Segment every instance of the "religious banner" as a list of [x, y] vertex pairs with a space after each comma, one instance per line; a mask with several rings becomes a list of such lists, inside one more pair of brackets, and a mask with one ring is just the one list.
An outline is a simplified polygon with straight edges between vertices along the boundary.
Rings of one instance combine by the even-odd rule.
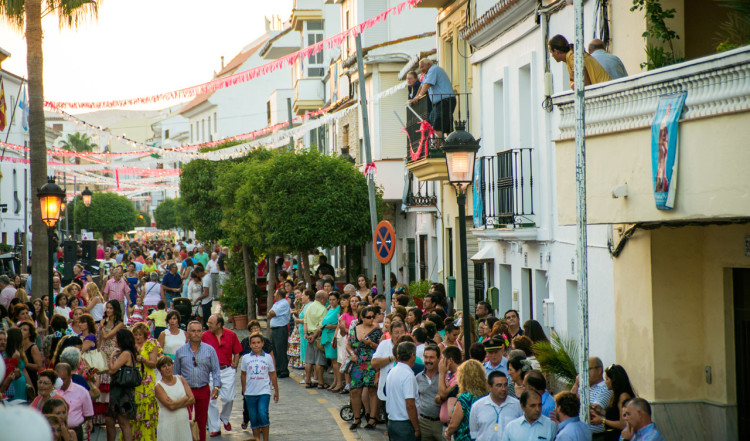
[[654, 193], [656, 208], [660, 210], [673, 210], [676, 194], [678, 155], [678, 123], [687, 95], [687, 91], [678, 93], [660, 96], [652, 126], [652, 140], [651, 149]]
[[473, 187], [473, 226], [476, 228], [482, 227], [484, 219], [484, 196], [482, 186], [482, 181], [484, 169], [483, 165], [484, 161], [480, 160], [475, 162], [474, 178]]

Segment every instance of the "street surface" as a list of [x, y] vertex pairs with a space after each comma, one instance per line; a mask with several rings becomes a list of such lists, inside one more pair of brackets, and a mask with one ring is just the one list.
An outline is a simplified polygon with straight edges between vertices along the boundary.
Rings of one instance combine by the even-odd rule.
[[[307, 389], [300, 382], [304, 377], [304, 370], [290, 369], [291, 373], [289, 378], [279, 379], [280, 396], [278, 404], [271, 401], [270, 410], [271, 429], [269, 439], [276, 441], [290, 441], [294, 440], [317, 441], [343, 440], [348, 441], [386, 441], [385, 425], [379, 425], [375, 430], [366, 430], [361, 427], [355, 431], [349, 431], [349, 423], [342, 420], [339, 415], [340, 408], [349, 403], [349, 396], [336, 394], [315, 389]], [[231, 432], [222, 431], [221, 437], [207, 437], [207, 441], [243, 441], [252, 439], [251, 429], [242, 430], [242, 402], [239, 370], [236, 377], [236, 396], [230, 421], [232, 428]], [[103, 426], [95, 428], [90, 441], [106, 441], [106, 433]], [[246, 337], [249, 332], [245, 331], [236, 331], [240, 340]], [[326, 373], [326, 382], [330, 384], [333, 375]], [[265, 327], [265, 321], [261, 324]]]

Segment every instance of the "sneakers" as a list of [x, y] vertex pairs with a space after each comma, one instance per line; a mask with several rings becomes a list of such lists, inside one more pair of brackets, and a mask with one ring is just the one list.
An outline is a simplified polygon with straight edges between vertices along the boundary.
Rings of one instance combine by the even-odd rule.
[[227, 431], [231, 431], [232, 429], [231, 424], [232, 423], [228, 422], [224, 424], [224, 429]]

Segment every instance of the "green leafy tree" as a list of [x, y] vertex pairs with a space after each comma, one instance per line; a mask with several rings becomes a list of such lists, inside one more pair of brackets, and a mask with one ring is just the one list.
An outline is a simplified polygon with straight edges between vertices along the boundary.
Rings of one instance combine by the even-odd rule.
[[72, 134], [67, 134], [66, 138], [60, 142], [60, 147], [65, 150], [73, 152], [91, 152], [99, 146], [93, 141], [88, 134], [83, 134], [79, 132]]
[[677, 10], [673, 8], [667, 9], [663, 8], [660, 0], [632, 0], [633, 5], [630, 9], [631, 12], [636, 10], [640, 11], [644, 11], [647, 24], [647, 29], [642, 35], [642, 37], [651, 39], [658, 44], [647, 43], [645, 50], [647, 58], [646, 62], [641, 64], [641, 67], [651, 70], [682, 61], [682, 57], [677, 54], [674, 48], [673, 41], [679, 39], [679, 35], [674, 30], [670, 29], [667, 23], [668, 20], [674, 19]]
[[194, 229], [189, 213], [189, 209], [182, 197], [176, 199], [176, 218], [177, 226], [182, 229], [188, 231]]
[[156, 227], [163, 230], [173, 229], [173, 228], [177, 227], [177, 199], [166, 199], [160, 203], [154, 211], [154, 218], [156, 222]]
[[[133, 203], [125, 197], [112, 193], [107, 193], [95, 192], [92, 196], [92, 200], [89, 210], [89, 218], [90, 226], [89, 230], [101, 233], [104, 240], [109, 240], [114, 233], [129, 231], [135, 227], [135, 221], [136, 213]], [[86, 207], [82, 204], [78, 204], [75, 210], [75, 214], [76, 218], [84, 221], [79, 223], [78, 227], [85, 227], [86, 219]]]
[[[0, 0], [0, 16], [18, 30], [23, 31], [27, 46], [26, 56], [27, 60], [29, 107], [29, 145], [30, 177], [32, 189], [42, 187], [47, 181], [47, 154], [45, 138], [44, 94], [43, 77], [42, 17], [51, 13], [57, 15], [60, 28], [75, 27], [89, 16], [97, 17], [99, 0]], [[41, 219], [41, 208], [39, 199], [32, 196], [32, 223], [33, 237], [33, 250], [48, 250], [48, 235], [41, 233], [46, 231], [46, 226]], [[43, 252], [34, 252], [32, 256], [32, 265], [37, 274], [47, 274], [49, 270], [48, 256]], [[49, 292], [48, 279], [40, 276], [33, 286], [32, 298], [39, 298], [44, 294]]]
[[137, 211], [133, 214], [135, 214], [135, 227], [150, 227], [151, 225], [151, 218], [148, 212], [137, 212]]
[[180, 191], [185, 204], [188, 208], [189, 217], [196, 233], [196, 239], [209, 241], [223, 238], [225, 234], [221, 227], [222, 222], [222, 208], [218, 200], [216, 186], [218, 175], [217, 170], [223, 165], [218, 162], [205, 160], [194, 160], [183, 165], [180, 183]]

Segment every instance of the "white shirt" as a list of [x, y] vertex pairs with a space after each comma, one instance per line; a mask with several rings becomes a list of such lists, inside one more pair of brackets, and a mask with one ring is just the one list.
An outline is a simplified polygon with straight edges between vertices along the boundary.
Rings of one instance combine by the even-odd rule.
[[477, 441], [500, 441], [504, 432], [506, 425], [511, 421], [519, 417], [523, 416], [519, 400], [513, 397], [507, 396], [503, 404], [499, 406], [488, 395], [474, 402], [471, 408], [469, 424], [471, 437]]
[[157, 305], [161, 299], [161, 283], [157, 282], [150, 281], [146, 283], [144, 290], [144, 305]]
[[405, 363], [400, 362], [388, 372], [385, 388], [387, 397], [386, 406], [389, 420], [394, 421], [402, 421], [409, 420], [406, 404], [406, 399], [414, 399], [418, 410], [419, 406], [418, 388], [415, 376], [410, 366]]
[[[380, 369], [380, 374], [378, 382], [377, 396], [382, 401], [386, 401], [386, 397], [384, 393], [385, 380], [388, 374], [393, 367], [395, 363], [390, 362]], [[387, 339], [380, 342], [373, 356], [373, 359], [378, 358], [388, 358], [393, 356], [393, 343], [391, 339]]]
[[531, 425], [523, 415], [518, 418], [509, 422], [500, 441], [524, 441], [528, 440], [541, 441], [551, 441], [555, 438], [557, 430], [556, 424], [547, 417], [542, 415]]
[[191, 279], [188, 285], [188, 296], [193, 304], [194, 304], [197, 299], [202, 295], [203, 291], [203, 286], [201, 283], [197, 283]]
[[209, 260], [207, 263], [206, 268], [206, 272], [210, 274], [219, 273], [218, 268], [217, 261], [213, 260]]
[[246, 373], [246, 385], [244, 395], [271, 395], [271, 388], [269, 372], [275, 372], [274, 362], [270, 354], [263, 352], [260, 356], [252, 352], [243, 356], [241, 360], [241, 370]]
[[427, 344], [423, 343], [416, 346], [416, 357], [420, 359], [421, 360], [425, 359], [424, 358], [423, 356], [426, 345]]
[[202, 285], [204, 289], [207, 288], [209, 289], [209, 295], [200, 302], [203, 304], [207, 304], [213, 301], [213, 294], [211, 291], [211, 275], [209, 274], [204, 274], [203, 278], [202, 279]]

